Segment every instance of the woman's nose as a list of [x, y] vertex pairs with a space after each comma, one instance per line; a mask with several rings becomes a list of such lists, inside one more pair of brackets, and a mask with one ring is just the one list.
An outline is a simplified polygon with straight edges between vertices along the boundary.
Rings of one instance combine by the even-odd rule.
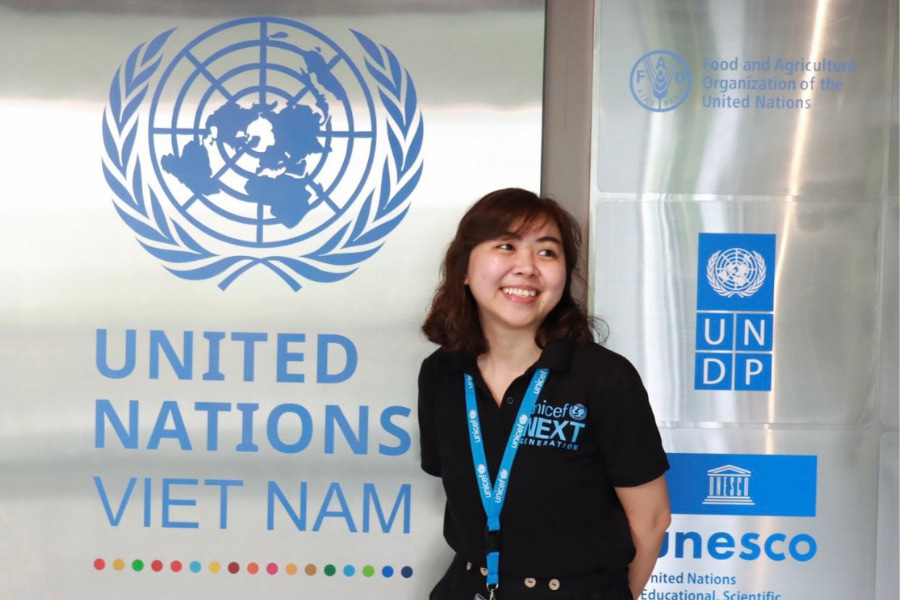
[[527, 251], [520, 251], [516, 253], [516, 258], [515, 271], [516, 273], [529, 276], [535, 273], [535, 262], [532, 253]]

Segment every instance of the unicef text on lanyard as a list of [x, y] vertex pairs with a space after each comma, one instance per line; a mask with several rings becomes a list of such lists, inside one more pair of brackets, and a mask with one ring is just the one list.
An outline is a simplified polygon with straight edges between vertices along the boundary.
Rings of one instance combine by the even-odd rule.
[[514, 459], [522, 437], [526, 430], [529, 418], [549, 373], [549, 369], [540, 369], [535, 372], [521, 404], [514, 427], [507, 442], [495, 483], [491, 485], [478, 413], [473, 380], [470, 375], [464, 373], [466, 401], [471, 448], [477, 482], [481, 493], [481, 497], [487, 520], [486, 544], [487, 548], [487, 588], [491, 598], [495, 598], [495, 592], [499, 584], [499, 549], [500, 516]]

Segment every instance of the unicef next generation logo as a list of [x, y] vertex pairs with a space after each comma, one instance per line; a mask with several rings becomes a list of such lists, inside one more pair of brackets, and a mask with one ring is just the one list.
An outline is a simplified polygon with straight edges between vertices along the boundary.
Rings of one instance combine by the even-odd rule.
[[103, 168], [119, 216], [134, 232], [142, 246], [174, 274], [186, 279], [217, 279], [222, 290], [254, 266], [264, 265], [297, 291], [302, 281], [333, 282], [348, 276], [379, 248], [405, 215], [422, 171], [423, 123], [413, 82], [392, 51], [354, 30], [354, 43], [341, 47], [319, 31], [294, 20], [261, 17], [230, 21], [205, 32], [169, 55], [171, 29], [135, 49], [114, 77], [103, 123], [105, 152]]
[[630, 89], [635, 100], [646, 109], [655, 112], [667, 112], [680, 106], [688, 96], [692, 85], [691, 71], [686, 61], [676, 54], [665, 50], [650, 51], [638, 59], [631, 70], [630, 79]]

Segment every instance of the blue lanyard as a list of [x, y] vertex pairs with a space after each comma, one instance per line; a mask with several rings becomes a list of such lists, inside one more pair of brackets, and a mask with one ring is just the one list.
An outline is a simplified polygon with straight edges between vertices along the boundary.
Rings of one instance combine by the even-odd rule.
[[515, 456], [536, 402], [549, 373], [549, 369], [543, 368], [535, 372], [520, 406], [514, 427], [510, 434], [494, 484], [490, 482], [484, 446], [482, 430], [480, 425], [473, 379], [469, 374], [464, 374], [465, 390], [470, 442], [476, 478], [481, 494], [482, 502], [487, 519], [487, 585], [496, 588], [499, 582], [499, 546], [500, 514], [505, 498], [510, 474]]

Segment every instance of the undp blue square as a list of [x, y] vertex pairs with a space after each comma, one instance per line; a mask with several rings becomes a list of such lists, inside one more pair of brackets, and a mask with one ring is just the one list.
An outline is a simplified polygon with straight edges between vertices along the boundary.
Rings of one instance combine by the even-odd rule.
[[734, 390], [759, 391], [770, 391], [772, 387], [772, 353], [736, 353], [734, 363], [734, 374], [735, 378], [734, 385]]
[[733, 379], [734, 353], [697, 352], [695, 356], [695, 375], [694, 388], [700, 390], [732, 390]]
[[734, 333], [735, 329], [735, 315], [724, 313], [697, 313], [696, 340], [696, 350], [730, 351], [735, 349]]
[[772, 311], [774, 306], [774, 293], [776, 246], [776, 234], [725, 234], [699, 233], [697, 310], [750, 311]]

